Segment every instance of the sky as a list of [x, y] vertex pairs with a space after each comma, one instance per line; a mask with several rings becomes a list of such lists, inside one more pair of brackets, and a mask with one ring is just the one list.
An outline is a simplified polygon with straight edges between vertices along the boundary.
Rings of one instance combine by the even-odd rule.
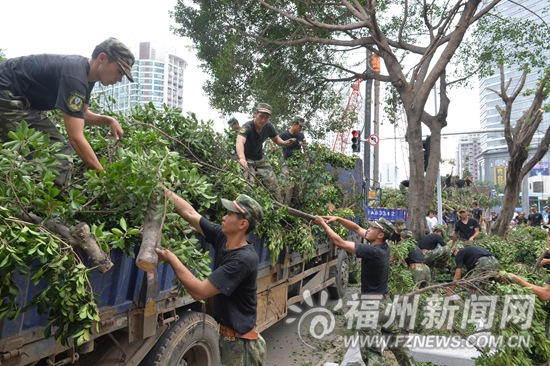
[[[85, 3], [78, 3], [66, 0], [19, 0], [3, 3], [0, 15], [0, 32], [3, 36], [0, 42], [0, 47], [8, 58], [41, 53], [76, 54], [89, 57], [95, 46], [109, 37], [115, 37], [130, 46], [140, 42], [162, 42], [177, 49], [177, 55], [183, 58], [188, 64], [184, 74], [184, 112], [193, 111], [202, 120], [212, 119], [216, 130], [221, 131], [225, 126], [225, 120], [219, 112], [210, 108], [207, 97], [204, 93], [202, 86], [209, 76], [201, 71], [190, 40], [173, 35], [169, 29], [174, 23], [168, 12], [174, 8], [176, 0], [135, 1], [121, 0], [95, 0]], [[471, 90], [463, 89], [449, 92], [451, 103], [449, 108], [448, 125], [442, 133], [472, 131], [479, 130], [478, 92], [475, 87]], [[400, 143], [394, 144], [394, 129], [388, 122], [384, 123], [382, 115], [382, 124], [380, 130], [380, 163], [392, 163], [396, 160], [401, 175], [400, 179], [405, 179], [405, 164]], [[442, 140], [442, 159], [454, 159], [459, 136], [452, 136]], [[450, 166], [443, 165], [442, 170], [443, 175], [450, 172]], [[238, 115], [237, 119], [242, 120], [250, 116]], [[429, 106], [425, 109], [430, 112]]]

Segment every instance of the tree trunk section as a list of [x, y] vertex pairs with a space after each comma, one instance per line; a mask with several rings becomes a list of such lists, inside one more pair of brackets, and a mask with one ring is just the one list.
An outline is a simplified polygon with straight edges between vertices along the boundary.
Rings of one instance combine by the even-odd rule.
[[154, 249], [160, 246], [162, 232], [163, 218], [154, 219], [159, 212], [157, 211], [158, 203], [155, 198], [149, 205], [144, 217], [143, 236], [139, 253], [136, 259], [136, 265], [141, 269], [147, 272], [155, 270], [158, 264], [158, 256]]
[[521, 169], [526, 158], [511, 155], [506, 175], [506, 183], [503, 200], [500, 212], [496, 222], [493, 225], [491, 229], [491, 234], [504, 237], [509, 229], [509, 224], [512, 219], [517, 204], [522, 181], [523, 177], [521, 177]]
[[82, 222], [70, 228], [71, 237], [75, 239], [70, 241], [72, 246], [75, 247], [80, 248], [86, 252], [93, 264], [97, 268], [99, 272], [104, 273], [108, 271], [113, 265], [108, 256], [99, 246], [91, 233], [89, 226], [85, 223]]
[[108, 255], [99, 247], [92, 234], [89, 227], [86, 223], [82, 222], [70, 228], [52, 220], [45, 220], [37, 215], [22, 213], [16, 216], [24, 220], [27, 220], [35, 224], [44, 226], [46, 228], [50, 231], [59, 235], [64, 239], [73, 247], [82, 249], [88, 256], [95, 268], [96, 266], [99, 272], [104, 273], [108, 271], [113, 265]]

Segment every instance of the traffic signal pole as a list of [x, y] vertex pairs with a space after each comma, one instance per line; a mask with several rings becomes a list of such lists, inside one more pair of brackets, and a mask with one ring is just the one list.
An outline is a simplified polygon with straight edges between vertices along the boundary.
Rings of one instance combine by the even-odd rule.
[[[363, 158], [364, 168], [364, 175], [366, 186], [366, 204], [368, 205], [369, 197], [368, 199], [371, 184], [370, 183], [371, 178], [370, 175], [370, 145], [367, 140], [371, 133], [371, 101], [372, 79], [367, 78], [365, 81], [365, 105], [364, 132], [363, 136], [366, 137], [362, 140], [368, 142], [365, 145]], [[372, 57], [372, 52], [367, 49], [366, 54], [366, 60], [367, 66], [366, 75], [370, 74], [372, 71], [371, 63]]]

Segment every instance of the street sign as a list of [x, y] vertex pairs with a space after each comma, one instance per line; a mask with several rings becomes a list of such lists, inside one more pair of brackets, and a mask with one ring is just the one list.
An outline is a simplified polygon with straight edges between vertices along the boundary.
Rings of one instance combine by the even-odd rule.
[[368, 136], [368, 141], [371, 146], [375, 146], [378, 145], [379, 141], [380, 140], [378, 135], [376, 134], [372, 134]]

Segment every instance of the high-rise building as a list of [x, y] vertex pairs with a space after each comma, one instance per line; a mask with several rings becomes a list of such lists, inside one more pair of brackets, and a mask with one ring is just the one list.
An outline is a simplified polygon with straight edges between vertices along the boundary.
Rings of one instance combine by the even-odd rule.
[[481, 152], [479, 135], [474, 134], [467, 136], [461, 136], [457, 148], [456, 162], [457, 166], [457, 170], [455, 175], [459, 175], [460, 177], [464, 177], [468, 171], [473, 177], [475, 181], [480, 179], [479, 169], [476, 163], [476, 158]]
[[163, 44], [151, 42], [142, 42], [131, 49], [136, 58], [132, 71], [134, 83], [124, 78], [122, 82], [110, 86], [96, 85], [93, 94], [101, 108], [124, 112], [133, 107], [146, 104], [152, 102], [156, 109], [161, 109], [164, 104], [172, 108], [183, 110], [183, 101], [184, 71], [188, 63], [177, 55], [174, 48]]
[[[492, 181], [496, 184], [505, 184], [503, 177], [510, 158], [503, 131], [480, 134], [480, 140], [482, 153], [475, 158], [480, 174], [479, 179], [488, 181]], [[492, 90], [500, 90], [500, 70], [493, 75], [479, 80], [480, 116], [480, 125], [482, 130], [503, 130], [500, 116], [495, 106], [504, 104], [503, 100]], [[550, 5], [550, 0], [520, 0], [513, 3], [506, 0], [495, 7], [503, 16], [540, 21], [539, 17], [543, 18], [546, 23], [550, 23], [550, 14], [542, 10]], [[512, 127], [531, 104], [533, 96], [520, 93], [514, 104], [511, 117]], [[506, 65], [504, 78], [506, 81], [513, 79], [508, 91], [508, 95], [512, 93], [518, 82], [522, 72], [517, 65]], [[532, 141], [533, 153], [550, 123], [550, 115], [545, 113], [540, 126]], [[523, 90], [536, 89], [539, 69], [533, 69], [527, 77]], [[542, 160], [542, 163], [548, 165], [550, 158], [547, 154]], [[484, 0], [488, 4], [489, 0]]]

